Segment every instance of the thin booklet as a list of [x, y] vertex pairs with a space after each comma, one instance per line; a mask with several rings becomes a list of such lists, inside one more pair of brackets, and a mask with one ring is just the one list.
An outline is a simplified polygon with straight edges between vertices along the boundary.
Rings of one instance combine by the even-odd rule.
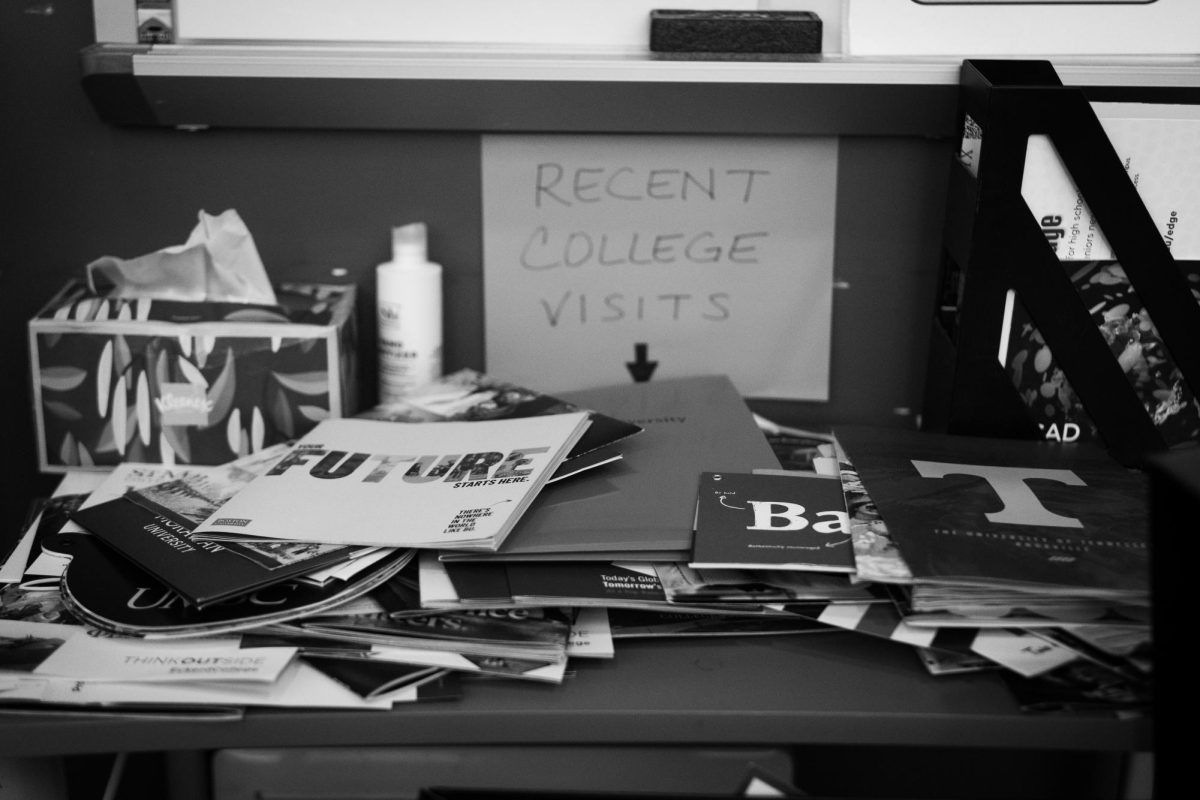
[[253, 456], [217, 466], [192, 465], [180, 467], [129, 462], [117, 465], [72, 515], [70, 519], [181, 595], [187, 602], [200, 608], [352, 560], [361, 550], [355, 547], [274, 541], [213, 543], [192, 540], [191, 529], [287, 451], [279, 447], [272, 457]]
[[232, 497], [216, 513], [195, 528], [194, 537], [208, 540], [273, 539], [397, 547], [429, 547], [495, 551], [590, 423], [587, 411], [562, 414], [497, 420], [408, 423], [350, 418], [324, 420], [298, 441], [286, 456]]
[[841, 482], [831, 477], [731, 472], [705, 472], [700, 476], [691, 567], [715, 569], [770, 569], [854, 573], [855, 565], [847, 512]]
[[[545, 556], [561, 560], [648, 561], [685, 560], [691, 549], [697, 481], [701, 471], [723, 469], [749, 472], [761, 468], [778, 468], [780, 463], [746, 403], [728, 377], [721, 375], [699, 376], [606, 386], [561, 394], [565, 400], [644, 427], [644, 431], [621, 442], [623, 458], [614, 465], [550, 485], [535, 502], [517, 530], [496, 556], [518, 561]], [[476, 554], [445, 554], [445, 558], [481, 558]]]

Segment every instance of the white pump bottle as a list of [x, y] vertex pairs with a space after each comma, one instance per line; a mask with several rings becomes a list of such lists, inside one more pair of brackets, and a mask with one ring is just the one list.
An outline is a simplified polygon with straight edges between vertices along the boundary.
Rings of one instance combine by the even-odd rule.
[[441, 377], [443, 336], [442, 307], [442, 266], [428, 260], [426, 224], [418, 222], [392, 228], [393, 259], [376, 267], [378, 367], [379, 403], [394, 402], [414, 388]]

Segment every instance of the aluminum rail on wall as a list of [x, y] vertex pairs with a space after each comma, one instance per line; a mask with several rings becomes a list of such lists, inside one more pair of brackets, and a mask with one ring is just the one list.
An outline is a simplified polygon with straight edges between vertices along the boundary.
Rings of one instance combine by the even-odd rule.
[[[82, 82], [99, 115], [109, 123], [190, 128], [216, 126], [551, 132], [614, 132], [924, 136], [953, 137], [960, 61], [953, 59], [893, 59], [813, 56], [803, 61], [689, 61], [662, 59], [622, 50], [584, 52], [492, 46], [280, 44], [97, 44], [81, 51]], [[1200, 57], [1055, 62], [1064, 81], [1105, 91], [1137, 86], [1145, 100], [1166, 102], [1194, 96], [1200, 84]]]

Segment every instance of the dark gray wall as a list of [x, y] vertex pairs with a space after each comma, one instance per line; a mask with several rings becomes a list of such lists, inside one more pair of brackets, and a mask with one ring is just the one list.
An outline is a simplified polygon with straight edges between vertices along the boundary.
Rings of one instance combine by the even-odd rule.
[[[197, 132], [111, 126], [100, 121], [81, 89], [80, 51], [92, 42], [91, 4], [82, 2], [0, 3], [0, 326], [2, 362], [3, 512], [0, 543], [13, 536], [32, 495], [46, 492], [55, 480], [36, 473], [25, 322], [68, 277], [81, 275], [85, 264], [100, 255], [134, 256], [185, 240], [199, 212], [236, 208], [251, 231], [267, 269], [274, 278], [328, 280], [333, 268], [344, 268], [359, 286], [364, 398], [374, 396], [372, 267], [388, 257], [390, 228], [401, 221], [426, 220], [431, 231], [430, 250], [447, 270], [446, 367], [483, 367], [479, 135], [474, 132], [212, 129]], [[905, 423], [893, 410], [920, 407], [927, 336], [939, 256], [943, 197], [953, 146], [946, 139], [842, 137], [837, 198], [836, 279], [849, 287], [835, 292], [831, 403], [762, 407], [792, 424], [823, 424], [834, 421]]]

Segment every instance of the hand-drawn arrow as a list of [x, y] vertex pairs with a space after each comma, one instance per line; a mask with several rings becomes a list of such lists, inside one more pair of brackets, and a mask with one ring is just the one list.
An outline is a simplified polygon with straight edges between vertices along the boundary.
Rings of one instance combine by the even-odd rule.
[[658, 364], [658, 361], [647, 361], [648, 344], [644, 343], [635, 343], [635, 360], [631, 362], [626, 362], [626, 366], [635, 382], [645, 382], [649, 381]]

